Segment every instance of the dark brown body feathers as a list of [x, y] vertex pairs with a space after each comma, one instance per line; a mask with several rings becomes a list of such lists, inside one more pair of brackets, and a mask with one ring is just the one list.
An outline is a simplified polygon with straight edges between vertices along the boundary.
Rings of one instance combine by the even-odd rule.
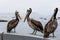
[[51, 33], [53, 33], [53, 37], [54, 37], [54, 33], [57, 28], [58, 25], [56, 17], [58, 10], [58, 9], [57, 7], [54, 11], [54, 13], [52, 17], [45, 26], [44, 31], [44, 37], [47, 38], [48, 38]]
[[43, 32], [43, 25], [41, 24], [42, 23], [33, 19], [31, 19], [31, 22], [36, 26], [35, 29], [39, 31], [41, 31], [42, 34]]
[[20, 20], [15, 19], [10, 21], [9, 20], [7, 27], [7, 32], [9, 32], [14, 28], [16, 27], [19, 21]]

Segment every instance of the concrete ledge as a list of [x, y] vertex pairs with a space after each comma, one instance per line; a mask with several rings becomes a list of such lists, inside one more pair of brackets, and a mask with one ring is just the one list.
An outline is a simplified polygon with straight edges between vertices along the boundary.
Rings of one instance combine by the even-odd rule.
[[[13, 33], [4, 33], [3, 36], [3, 40], [51, 40], [49, 39], [45, 39], [42, 37], [34, 35], [27, 34], [19, 33], [21, 34]], [[2, 40], [2, 34], [0, 34], [0, 40]]]

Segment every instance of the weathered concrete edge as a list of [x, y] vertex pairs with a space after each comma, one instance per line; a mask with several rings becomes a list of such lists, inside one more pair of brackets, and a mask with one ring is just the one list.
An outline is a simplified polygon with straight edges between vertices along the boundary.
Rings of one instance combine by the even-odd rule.
[[[3, 33], [3, 40], [49, 40], [51, 39], [44, 38], [39, 36], [27, 34], [22, 33], [16, 34], [18, 33]], [[1, 32], [0, 35], [2, 34]], [[1, 38], [2, 38], [2, 37], [1, 36]]]

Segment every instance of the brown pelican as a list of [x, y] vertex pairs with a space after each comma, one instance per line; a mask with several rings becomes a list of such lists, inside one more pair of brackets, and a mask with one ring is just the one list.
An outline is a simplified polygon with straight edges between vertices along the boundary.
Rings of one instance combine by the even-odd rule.
[[36, 34], [37, 31], [41, 31], [39, 32], [43, 33], [43, 27], [41, 23], [42, 22], [37, 21], [33, 19], [30, 19], [29, 15], [31, 14], [32, 10], [30, 7], [27, 11], [27, 14], [24, 20], [24, 23], [27, 18], [27, 21], [30, 27], [34, 30], [32, 34]]
[[19, 17], [21, 20], [21, 18], [18, 11], [15, 12], [16, 19], [14, 19], [8, 22], [7, 28], [7, 32], [10, 32], [13, 28], [15, 33], [15, 29], [19, 21]]
[[52, 17], [45, 26], [44, 31], [44, 38], [48, 38], [49, 36], [49, 34], [53, 33], [53, 38], [55, 36], [54, 33], [58, 25], [56, 17], [58, 10], [58, 9], [57, 7], [54, 11], [54, 15]]

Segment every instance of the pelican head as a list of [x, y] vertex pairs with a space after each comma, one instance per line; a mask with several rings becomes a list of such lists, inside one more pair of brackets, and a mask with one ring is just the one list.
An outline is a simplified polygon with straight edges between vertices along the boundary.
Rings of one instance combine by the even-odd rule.
[[17, 20], [19, 16], [20, 20], [21, 18], [21, 16], [20, 16], [18, 11], [15, 12], [15, 13]]
[[57, 11], [58, 13], [58, 8], [55, 8], [54, 13], [53, 17], [54, 15], [54, 19], [56, 19]]
[[30, 13], [31, 15], [32, 9], [30, 7], [28, 10], [27, 8], [27, 13], [25, 18], [24, 21], [24, 23], [26, 19], [29, 18]]
[[58, 12], [58, 8], [55, 8], [54, 12], [55, 11], [56, 14]]

